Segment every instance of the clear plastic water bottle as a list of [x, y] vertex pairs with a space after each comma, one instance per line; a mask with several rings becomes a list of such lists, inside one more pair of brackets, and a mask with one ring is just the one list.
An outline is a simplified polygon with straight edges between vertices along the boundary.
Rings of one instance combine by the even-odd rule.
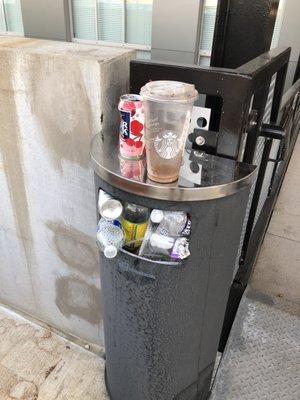
[[115, 225], [111, 222], [105, 219], [101, 219], [98, 224], [97, 235], [97, 242], [100, 249], [103, 253], [106, 258], [114, 258], [122, 247], [124, 243], [124, 235], [122, 230], [120, 226]]
[[98, 206], [99, 214], [104, 218], [108, 220], [114, 220], [118, 219], [121, 215], [123, 210], [123, 207], [120, 201], [112, 197], [112, 196], [100, 189], [99, 193], [98, 202]]
[[185, 212], [177, 211], [164, 211], [163, 214], [163, 218], [158, 227], [156, 233], [159, 234], [166, 236], [179, 236], [185, 227], [187, 223], [187, 215]]

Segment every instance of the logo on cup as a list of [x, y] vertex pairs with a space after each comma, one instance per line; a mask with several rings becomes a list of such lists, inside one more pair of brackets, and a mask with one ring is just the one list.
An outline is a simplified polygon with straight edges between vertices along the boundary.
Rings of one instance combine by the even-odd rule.
[[180, 150], [180, 139], [178, 139], [177, 135], [171, 132], [169, 132], [164, 134], [160, 137], [157, 136], [154, 142], [154, 147], [156, 151], [160, 157], [166, 159], [170, 159], [175, 158], [178, 154]]

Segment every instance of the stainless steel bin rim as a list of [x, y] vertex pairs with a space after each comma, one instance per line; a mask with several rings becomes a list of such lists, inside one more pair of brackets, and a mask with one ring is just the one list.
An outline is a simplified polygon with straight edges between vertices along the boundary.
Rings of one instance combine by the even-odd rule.
[[93, 136], [90, 153], [93, 167], [96, 174], [102, 179], [114, 187], [129, 193], [139, 196], [161, 200], [174, 201], [205, 201], [229, 196], [246, 188], [254, 181], [257, 170], [255, 166], [225, 158], [208, 154], [193, 150], [186, 149], [184, 153], [178, 181], [168, 184], [162, 184], [154, 182], [147, 178], [146, 169], [146, 162], [145, 158], [138, 160], [128, 160], [119, 156], [118, 145], [116, 140], [117, 135], [102, 132]]

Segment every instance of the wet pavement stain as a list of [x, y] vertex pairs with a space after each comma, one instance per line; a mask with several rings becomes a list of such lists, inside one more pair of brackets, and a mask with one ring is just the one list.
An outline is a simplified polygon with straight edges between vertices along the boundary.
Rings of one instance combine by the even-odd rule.
[[95, 239], [85, 234], [71, 226], [67, 225], [62, 222], [55, 222], [49, 221], [46, 226], [54, 232], [53, 242], [57, 254], [62, 261], [69, 266], [85, 274], [92, 275], [99, 275], [99, 259]]
[[101, 294], [100, 289], [93, 285], [91, 285], [76, 277], [72, 276], [70, 277], [61, 277], [56, 280], [56, 303], [62, 314], [69, 318], [71, 315], [76, 316], [94, 325], [96, 325], [100, 323], [102, 319]]

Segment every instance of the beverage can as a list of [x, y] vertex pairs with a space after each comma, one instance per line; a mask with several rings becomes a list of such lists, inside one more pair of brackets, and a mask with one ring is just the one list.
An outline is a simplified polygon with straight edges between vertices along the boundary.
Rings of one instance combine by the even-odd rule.
[[121, 119], [120, 128], [120, 148], [119, 146], [120, 153], [123, 157], [131, 159], [137, 159], [143, 156], [144, 152], [144, 142], [143, 138], [144, 132], [144, 122], [145, 120], [143, 102], [141, 95], [131, 94], [126, 94], [121, 96], [118, 108], [120, 112]]

